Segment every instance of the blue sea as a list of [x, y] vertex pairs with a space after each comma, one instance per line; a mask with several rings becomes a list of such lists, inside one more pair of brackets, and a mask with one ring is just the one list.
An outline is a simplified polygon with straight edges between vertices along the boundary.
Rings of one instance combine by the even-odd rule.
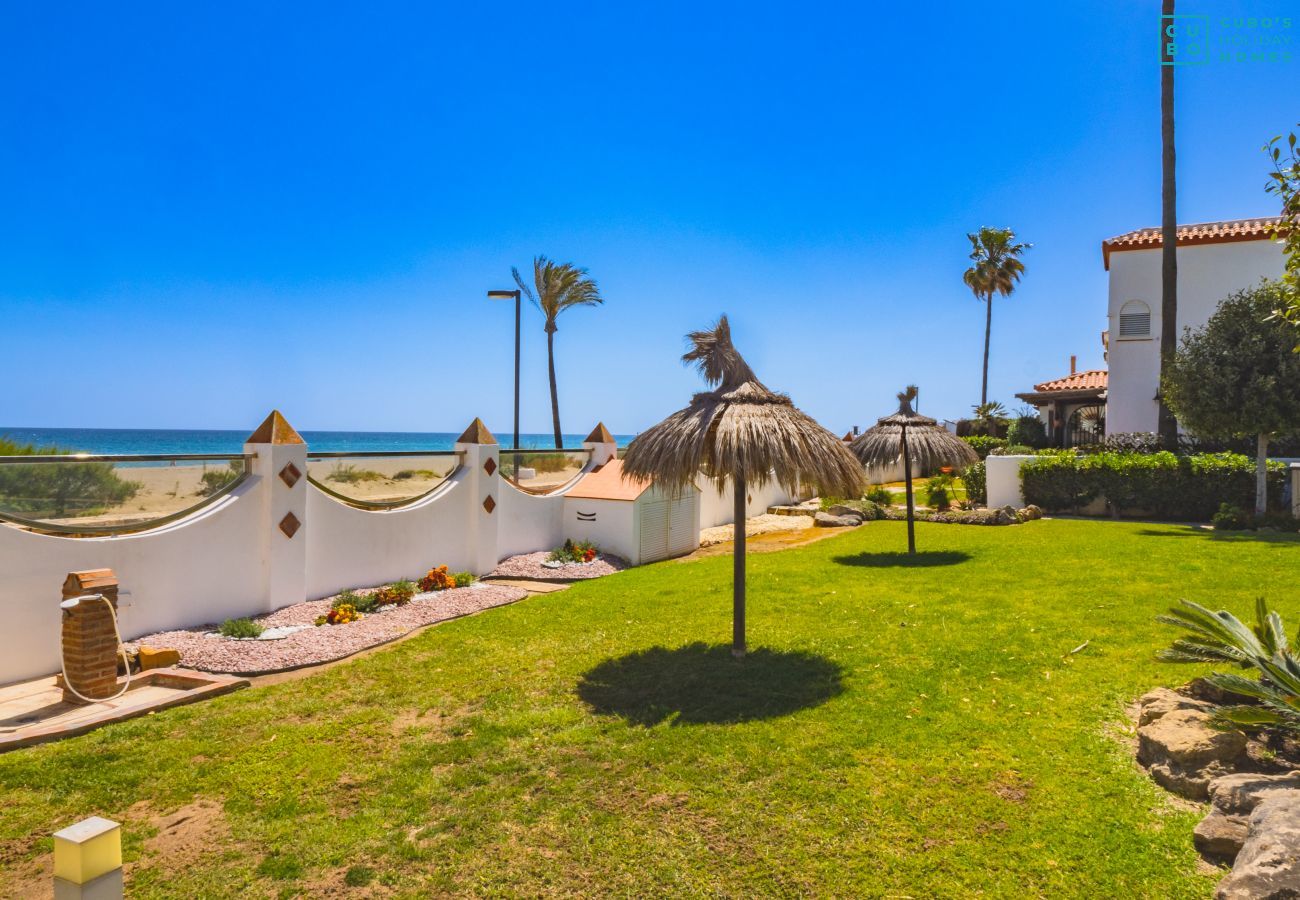
[[[247, 430], [84, 429], [80, 428], [32, 428], [0, 426], [0, 435], [21, 444], [34, 444], [41, 447], [56, 446], [61, 449], [87, 453], [112, 455], [133, 454], [235, 454], [243, 452], [243, 442], [250, 435]], [[451, 451], [460, 433], [301, 431], [309, 450], [327, 452], [392, 451]], [[553, 435], [521, 432], [520, 447], [528, 449], [554, 447]], [[563, 440], [565, 448], [580, 448], [585, 434], [565, 434]], [[508, 433], [495, 435], [503, 448], [509, 447], [513, 435]], [[632, 440], [633, 435], [614, 435], [620, 447]]]

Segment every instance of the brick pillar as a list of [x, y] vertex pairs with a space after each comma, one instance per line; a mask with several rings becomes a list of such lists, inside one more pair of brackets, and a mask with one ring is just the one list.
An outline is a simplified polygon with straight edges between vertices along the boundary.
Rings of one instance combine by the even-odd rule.
[[267, 612], [304, 601], [306, 597], [306, 500], [307, 444], [277, 410], [272, 412], [262, 424], [245, 442], [245, 452], [257, 454], [252, 464], [252, 475], [263, 483], [263, 557], [266, 568], [264, 607]]
[[[62, 600], [101, 593], [113, 607], [98, 600], [87, 600], [62, 612], [62, 650], [67, 682], [84, 696], [97, 699], [110, 697], [117, 692], [117, 667], [120, 656], [113, 615], [117, 607], [118, 581], [110, 568], [68, 573], [62, 589]], [[69, 691], [64, 683], [63, 701], [81, 705], [84, 701]]]
[[583, 442], [583, 447], [591, 452], [590, 460], [593, 466], [600, 466], [617, 455], [617, 445], [615, 440], [604, 424], [599, 422]]
[[483, 575], [495, 568], [498, 562], [498, 533], [500, 481], [499, 447], [494, 437], [477, 417], [455, 443], [455, 449], [462, 454], [462, 463], [468, 473], [465, 482], [469, 504], [467, 524], [470, 530], [470, 570], [477, 575]]

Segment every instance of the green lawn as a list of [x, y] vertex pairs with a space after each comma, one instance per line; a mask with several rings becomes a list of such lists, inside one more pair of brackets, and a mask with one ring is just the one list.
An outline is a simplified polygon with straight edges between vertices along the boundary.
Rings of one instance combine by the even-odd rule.
[[[1256, 595], [1267, 595], [1295, 628], [1300, 541], [1293, 536], [1219, 536], [1181, 526], [1054, 520], [1007, 528], [918, 524], [918, 564], [903, 565], [904, 524], [882, 521], [802, 548], [750, 557], [750, 639], [757, 652], [737, 665], [722, 646], [730, 634], [730, 558], [662, 563], [434, 628], [401, 645], [300, 681], [255, 689], [106, 728], [81, 738], [0, 756], [0, 886], [32, 871], [53, 830], [92, 812], [124, 821], [132, 897], [314, 896], [348, 883], [383, 894], [720, 894], [733, 895], [1208, 897], [1214, 878], [1199, 873], [1190, 835], [1198, 814], [1176, 809], [1133, 765], [1120, 739], [1123, 705], [1153, 686], [1181, 682], [1198, 671], [1156, 662], [1152, 653], [1171, 638], [1151, 617], [1180, 596], [1245, 614]], [[207, 798], [224, 808], [198, 839], [160, 853], [150, 819]]]

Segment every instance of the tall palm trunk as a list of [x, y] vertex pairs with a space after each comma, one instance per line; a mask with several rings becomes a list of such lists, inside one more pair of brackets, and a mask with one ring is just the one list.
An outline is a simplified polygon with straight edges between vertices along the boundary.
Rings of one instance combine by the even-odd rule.
[[558, 402], [557, 382], [554, 361], [554, 336], [556, 329], [553, 323], [548, 323], [547, 328], [548, 367], [550, 394], [553, 417], [553, 435], [556, 449], [561, 449], [563, 445]]
[[[1162, 205], [1162, 280], [1160, 358], [1162, 374], [1167, 371], [1176, 353], [1177, 341], [1176, 179], [1175, 174], [1174, 66], [1165, 64], [1161, 68]], [[1158, 431], [1162, 445], [1169, 450], [1176, 450], [1178, 442], [1177, 419], [1160, 395], [1158, 416]], [[1163, 0], [1162, 10], [1163, 16], [1173, 16], [1175, 7], [1174, 0]], [[1161, 37], [1162, 45], [1168, 38], [1165, 33], [1167, 19], [1161, 18]], [[1170, 62], [1162, 51], [1161, 58], [1163, 63]]]
[[1267, 510], [1267, 453], [1269, 442], [1269, 434], [1260, 433], [1257, 437], [1256, 482], [1256, 491], [1255, 512], [1257, 516], [1263, 516]]
[[989, 293], [986, 297], [986, 326], [983, 361], [983, 371], [981, 397], [981, 405], [987, 404], [987, 389], [991, 331], [991, 323], [993, 294]]

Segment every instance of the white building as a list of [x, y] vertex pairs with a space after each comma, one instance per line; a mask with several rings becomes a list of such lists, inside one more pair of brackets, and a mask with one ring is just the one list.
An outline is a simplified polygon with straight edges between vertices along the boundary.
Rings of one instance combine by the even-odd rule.
[[[1038, 384], [1033, 391], [1015, 395], [1038, 408], [1054, 445], [1066, 446], [1093, 442], [1103, 429], [1105, 434], [1157, 431], [1158, 425], [1158, 390], [1160, 365], [1162, 237], [1160, 228], [1146, 228], [1114, 237], [1102, 242], [1103, 265], [1109, 272], [1108, 329], [1102, 333], [1109, 369], [1076, 372], [1072, 358], [1070, 375]], [[1285, 272], [1281, 243], [1271, 237], [1280, 217], [1177, 226], [1178, 318], [1175, 327], [1180, 339], [1185, 328], [1201, 328], [1227, 297], [1264, 279], [1279, 279]]]
[[[1107, 346], [1109, 371], [1105, 433], [1157, 431], [1160, 338], [1161, 334], [1161, 229], [1149, 228], [1124, 234], [1102, 242], [1103, 262], [1109, 273], [1108, 333], [1102, 337]], [[1280, 243], [1271, 237], [1278, 217], [1179, 226], [1177, 230], [1177, 329], [1180, 339], [1185, 327], [1201, 328], [1228, 295], [1256, 284], [1263, 278], [1276, 279], [1284, 275], [1284, 257]]]

